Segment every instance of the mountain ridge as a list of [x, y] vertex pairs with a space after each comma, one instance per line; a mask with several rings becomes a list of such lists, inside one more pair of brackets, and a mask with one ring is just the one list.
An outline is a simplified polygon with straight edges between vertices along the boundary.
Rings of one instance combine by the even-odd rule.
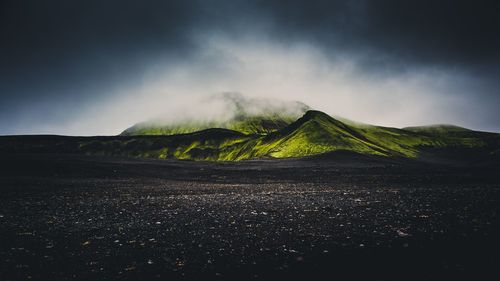
[[325, 113], [315, 110], [307, 110], [302, 116], [283, 127], [269, 132], [257, 134], [222, 128], [210, 128], [182, 134], [166, 135], [122, 135], [110, 137], [38, 137], [34, 136], [0, 137], [0, 152], [19, 151], [35, 152], [46, 151], [75, 153], [168, 159], [218, 161], [236, 161], [252, 159], [281, 158], [299, 158], [327, 154], [337, 151], [344, 151], [358, 154], [389, 158], [399, 158], [416, 159], [423, 157], [448, 157], [463, 154], [477, 155], [483, 157], [498, 157], [500, 149], [500, 134], [479, 132], [466, 129], [443, 130], [441, 126], [438, 133], [421, 129], [402, 129], [343, 122]]
[[293, 122], [305, 113], [310, 108], [306, 104], [296, 101], [288, 102], [269, 99], [249, 98], [237, 93], [223, 93], [211, 96], [208, 102], [217, 107], [222, 107], [227, 111], [229, 116], [221, 117], [216, 117], [212, 116], [207, 118], [185, 117], [175, 121], [169, 120], [163, 120], [160, 118], [138, 123], [124, 130], [120, 135], [128, 136], [145, 135], [173, 135], [193, 132], [211, 128], [220, 128], [233, 130], [248, 134], [255, 134], [264, 135], [282, 129]]

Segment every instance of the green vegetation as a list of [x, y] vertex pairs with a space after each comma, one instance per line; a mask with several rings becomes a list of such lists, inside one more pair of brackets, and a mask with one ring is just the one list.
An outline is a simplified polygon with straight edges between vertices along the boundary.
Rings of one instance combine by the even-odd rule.
[[153, 120], [137, 124], [127, 129], [120, 134], [124, 136], [155, 135], [170, 135], [185, 134], [213, 128], [221, 128], [236, 131], [245, 134], [252, 134], [263, 135], [278, 131], [292, 123], [305, 113], [310, 108], [306, 105], [299, 102], [287, 102], [262, 99], [253, 99], [245, 97], [237, 93], [222, 93], [212, 97], [211, 101], [223, 104], [228, 116], [224, 118], [205, 118], [205, 121], [193, 120], [187, 117], [181, 118], [177, 121]]
[[418, 126], [402, 128], [405, 130], [419, 133], [434, 134], [444, 134], [462, 132], [471, 132], [471, 130], [461, 127], [453, 125], [443, 124], [439, 124], [435, 125], [423, 126]]
[[361, 124], [346, 120], [341, 121], [319, 111], [308, 111], [294, 122], [281, 116], [271, 118], [254, 116], [247, 119], [242, 118], [234, 119], [226, 126], [232, 129], [214, 128], [192, 132], [188, 131], [203, 127], [192, 123], [188, 129], [178, 125], [171, 127], [169, 132], [190, 132], [185, 134], [166, 135], [151, 135], [104, 137], [58, 137], [52, 136], [38, 137], [15, 137], [5, 138], [0, 141], [0, 150], [10, 151], [24, 149], [77, 153], [170, 159], [220, 161], [235, 161], [259, 158], [282, 158], [311, 156], [339, 150], [379, 156], [414, 158], [427, 154], [450, 150], [454, 153], [470, 152], [496, 156], [500, 155], [500, 134], [479, 132], [453, 126], [434, 126], [399, 129]]
[[[272, 118], [252, 117], [233, 120], [225, 126], [233, 129], [213, 129], [187, 134], [152, 138], [142, 137], [136, 137], [126, 141], [111, 140], [104, 143], [100, 141], [100, 148], [96, 147], [92, 144], [84, 144], [81, 149], [88, 153], [115, 154], [143, 157], [186, 159], [192, 160], [235, 161], [256, 158], [282, 158], [311, 156], [338, 150], [345, 150], [365, 154], [414, 158], [419, 156], [425, 148], [447, 148], [500, 147], [497, 135], [493, 134], [496, 138], [492, 138], [481, 133], [453, 126], [414, 127], [410, 129], [401, 129], [382, 127], [356, 123], [346, 120], [340, 121], [324, 113], [317, 111], [307, 111], [303, 116], [294, 122], [280, 117]], [[183, 127], [177, 127], [177, 131], [182, 132]], [[192, 125], [191, 129], [198, 127]]]
[[137, 124], [125, 130], [121, 135], [126, 136], [151, 135], [168, 135], [185, 134], [213, 128], [220, 128], [232, 130], [246, 134], [258, 134], [262, 135], [277, 131], [284, 128], [296, 120], [300, 116], [287, 115], [275, 113], [258, 116], [238, 116], [226, 121], [214, 121], [206, 122], [184, 121], [172, 125], [159, 122], [147, 122]]

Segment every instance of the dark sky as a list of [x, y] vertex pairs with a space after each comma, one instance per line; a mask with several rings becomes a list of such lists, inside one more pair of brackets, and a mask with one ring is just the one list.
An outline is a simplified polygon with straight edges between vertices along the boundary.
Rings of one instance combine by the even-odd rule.
[[275, 95], [282, 99], [300, 99], [331, 114], [343, 116], [364, 122], [395, 126], [416, 125], [431, 123], [453, 123], [481, 130], [500, 131], [500, 1], [403, 1], [391, 0], [369, 1], [293, 1], [131, 1], [127, 0], [93, 1], [0, 1], [0, 134], [23, 134], [46, 133], [86, 135], [93, 134], [115, 134], [131, 124], [161, 114], [204, 94], [210, 95], [218, 91], [236, 91], [248, 95], [262, 96]]

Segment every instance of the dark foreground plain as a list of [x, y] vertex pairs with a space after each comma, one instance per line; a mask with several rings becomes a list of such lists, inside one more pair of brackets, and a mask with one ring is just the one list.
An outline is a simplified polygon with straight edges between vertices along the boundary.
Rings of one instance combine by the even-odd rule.
[[216, 163], [163, 160], [146, 160], [62, 154], [5, 154], [0, 156], [0, 280], [222, 280], [284, 279], [312, 280], [319, 277], [324, 280], [367, 277], [373, 280], [388, 279], [450, 280], [455, 279], [486, 280], [500, 271], [500, 175], [498, 165], [456, 165], [380, 159], [339, 153], [323, 157], [298, 160], [277, 160]]

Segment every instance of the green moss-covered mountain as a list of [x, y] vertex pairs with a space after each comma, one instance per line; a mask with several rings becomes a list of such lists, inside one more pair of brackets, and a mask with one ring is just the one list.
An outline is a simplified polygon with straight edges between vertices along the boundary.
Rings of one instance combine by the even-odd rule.
[[180, 117], [173, 122], [171, 117], [166, 120], [159, 118], [137, 124], [123, 131], [120, 135], [127, 136], [152, 135], [171, 135], [191, 133], [212, 128], [219, 128], [232, 130], [247, 134], [268, 134], [284, 128], [296, 120], [306, 112], [310, 107], [300, 102], [287, 102], [268, 99], [263, 99], [249, 98], [237, 93], [223, 93], [211, 97], [207, 104], [197, 105], [207, 107], [216, 106], [215, 110], [222, 108], [226, 114], [222, 117], [207, 116], [203, 118], [196, 116], [195, 118], [185, 117]]
[[467, 155], [498, 158], [500, 154], [500, 134], [479, 132], [453, 126], [445, 125], [422, 127], [413, 127], [402, 129], [383, 127], [338, 120], [322, 112], [309, 110], [295, 121], [277, 126], [269, 130], [249, 130], [247, 126], [242, 129], [211, 128], [186, 134], [164, 135], [124, 135], [112, 137], [14, 136], [0, 138], [0, 151], [7, 152], [23, 151], [30, 152], [60, 152], [159, 158], [164, 159], [176, 159], [222, 161], [234, 161], [250, 159], [304, 157], [323, 154], [336, 151], [348, 151], [360, 154], [387, 157], [417, 158], [422, 157], [453, 157]]

